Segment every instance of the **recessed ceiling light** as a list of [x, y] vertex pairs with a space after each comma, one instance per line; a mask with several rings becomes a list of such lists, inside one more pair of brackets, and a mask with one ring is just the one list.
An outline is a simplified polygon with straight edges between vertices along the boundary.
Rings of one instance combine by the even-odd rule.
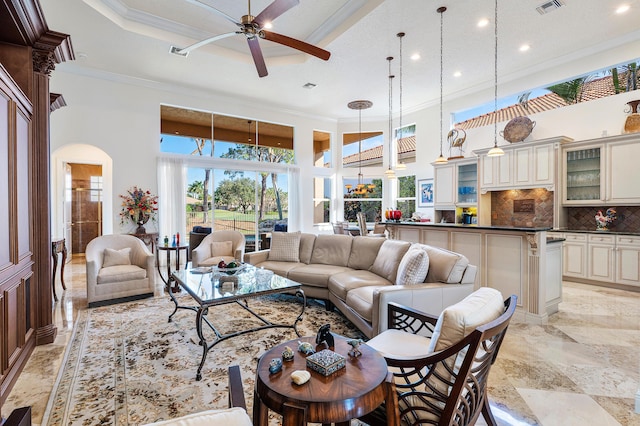
[[530, 45], [526, 44], [524, 44], [520, 46], [519, 49], [521, 52], [525, 52], [529, 50], [530, 49]]
[[414, 60], [419, 60], [421, 57], [419, 53], [415, 53], [411, 55], [410, 59], [416, 61]]
[[455, 71], [453, 75], [455, 77], [459, 77], [463, 74], [459, 71]]
[[487, 26], [489, 24], [489, 20], [487, 18], [483, 18], [478, 21], [477, 26], [482, 28], [483, 27]]
[[616, 9], [616, 13], [618, 14], [621, 14], [627, 12], [630, 8], [631, 7], [627, 4], [624, 4], [620, 6]]

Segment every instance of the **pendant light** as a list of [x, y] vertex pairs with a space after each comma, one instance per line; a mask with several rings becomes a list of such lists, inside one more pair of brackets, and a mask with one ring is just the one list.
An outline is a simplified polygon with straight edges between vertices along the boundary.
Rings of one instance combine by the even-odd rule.
[[[405, 35], [404, 31], [396, 34], [400, 41], [399, 46], [399, 62], [400, 60], [399, 76], [399, 137], [397, 137], [397, 152], [400, 146], [400, 141], [402, 138], [403, 127], [402, 120], [402, 113], [403, 105], [402, 107], [403, 89], [403, 57], [402, 40]], [[406, 170], [406, 165], [400, 162], [399, 155], [398, 157], [396, 165], [396, 170]]]
[[437, 11], [440, 15], [440, 153], [439, 157], [435, 160], [435, 164], [447, 164], [448, 161], [443, 155], [442, 149], [443, 145], [443, 15], [447, 8], [443, 6], [438, 8]]
[[362, 171], [362, 141], [361, 118], [362, 109], [368, 109], [373, 105], [371, 101], [365, 100], [356, 100], [348, 103], [348, 108], [358, 110], [359, 114], [359, 130], [358, 137], [359, 143], [358, 148], [359, 158], [358, 156], [359, 170], [357, 184], [355, 188], [348, 184], [345, 187], [348, 194], [364, 195], [371, 192], [375, 189], [375, 185], [371, 184], [365, 186]]
[[494, 17], [494, 37], [495, 41], [494, 60], [494, 145], [492, 149], [486, 154], [490, 157], [495, 157], [504, 155], [504, 151], [498, 147], [497, 136], [497, 122], [498, 118], [497, 111], [497, 93], [498, 65], [498, 0], [495, 0]]
[[394, 58], [390, 56], [386, 58], [388, 62], [389, 70], [389, 78], [388, 76], [389, 83], [389, 87], [388, 91], [389, 95], [389, 114], [388, 145], [389, 154], [388, 163], [388, 169], [384, 173], [387, 178], [391, 180], [396, 178], [395, 172], [392, 168], [392, 157], [393, 159], [392, 150], [393, 129], [392, 122], [392, 81], [394, 77], [391, 73], [391, 62]]

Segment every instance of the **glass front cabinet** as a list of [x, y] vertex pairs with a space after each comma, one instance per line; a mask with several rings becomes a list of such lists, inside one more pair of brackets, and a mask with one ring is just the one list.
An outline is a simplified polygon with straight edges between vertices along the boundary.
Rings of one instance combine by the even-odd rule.
[[563, 151], [563, 164], [565, 165], [564, 184], [564, 204], [587, 205], [591, 205], [595, 202], [604, 201], [604, 175], [603, 170], [604, 160], [603, 155], [604, 149], [604, 145], [593, 145], [577, 148], [567, 149]]

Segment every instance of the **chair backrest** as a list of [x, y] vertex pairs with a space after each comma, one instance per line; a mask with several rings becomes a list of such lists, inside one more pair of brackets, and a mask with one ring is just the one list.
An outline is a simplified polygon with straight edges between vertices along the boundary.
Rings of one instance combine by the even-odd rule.
[[240, 232], [236, 230], [217, 230], [208, 235], [202, 240], [201, 244], [210, 244], [213, 242], [217, 242], [232, 241], [232, 250], [235, 256], [236, 250], [241, 250], [241, 253], [239, 259], [243, 259], [244, 255], [246, 239], [244, 235]]
[[459, 425], [474, 424], [481, 413], [491, 416], [486, 399], [487, 381], [491, 365], [493, 365], [516, 307], [516, 295], [504, 301], [504, 311], [498, 318], [478, 327], [461, 340], [442, 350], [421, 359], [404, 362], [405, 366], [399, 366], [399, 372], [394, 373], [396, 378], [395, 382], [398, 398], [397, 404], [400, 418], [410, 424]]
[[359, 211], [356, 215], [358, 223], [358, 225], [360, 229], [360, 235], [365, 236], [369, 233], [368, 232], [366, 222], [366, 217], [364, 213]]
[[144, 264], [146, 256], [152, 255], [151, 253], [143, 242], [139, 238], [125, 234], [109, 234], [96, 237], [89, 242], [85, 249], [85, 257], [87, 262], [95, 262], [101, 267], [104, 257], [104, 250], [107, 248], [118, 250], [125, 248], [131, 248], [131, 262], [140, 266]]
[[351, 233], [349, 230], [349, 222], [347, 221], [345, 221], [341, 223], [343, 231], [342, 233], [346, 235], [351, 235]]
[[333, 230], [334, 234], [342, 234], [344, 233], [342, 223], [332, 223]]
[[385, 234], [386, 229], [386, 225], [387, 224], [375, 222], [374, 227], [372, 233], [375, 234]]

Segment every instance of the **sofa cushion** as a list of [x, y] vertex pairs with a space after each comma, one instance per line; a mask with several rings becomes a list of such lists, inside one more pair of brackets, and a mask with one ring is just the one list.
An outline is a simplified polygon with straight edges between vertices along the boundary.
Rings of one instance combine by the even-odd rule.
[[272, 234], [269, 255], [269, 260], [278, 261], [299, 262], [300, 232], [287, 233], [285, 232], [273, 232]]
[[213, 256], [209, 258], [199, 261], [198, 264], [200, 266], [216, 266], [221, 262], [219, 261], [224, 261], [226, 264], [235, 260], [235, 256], [231, 255], [226, 255], [222, 256], [218, 255], [219, 256]]
[[414, 244], [413, 246], [422, 248], [428, 253], [430, 266], [425, 281], [428, 282], [459, 283], [462, 279], [465, 270], [469, 264], [469, 260], [464, 255], [440, 248], [422, 244]]
[[411, 243], [397, 240], [389, 240], [385, 239], [382, 244], [373, 264], [369, 270], [382, 277], [392, 282], [394, 282], [396, 278], [399, 265], [402, 258], [411, 245]]
[[119, 250], [115, 250], [110, 248], [105, 248], [104, 253], [104, 258], [102, 266], [103, 268], [121, 265], [131, 265], [130, 255], [131, 253], [131, 248], [127, 247]]
[[429, 352], [440, 351], [459, 341], [469, 334], [476, 328], [498, 318], [504, 311], [504, 305], [502, 294], [498, 290], [487, 287], [481, 287], [459, 302], [446, 308], [440, 315], [433, 332], [429, 348]]
[[429, 258], [426, 251], [420, 248], [411, 247], [404, 255], [399, 265], [395, 283], [399, 285], [410, 285], [423, 283], [427, 275], [429, 268]]
[[322, 234], [317, 236], [315, 242], [310, 264], [321, 264], [347, 267], [349, 256], [350, 256], [353, 237], [348, 235], [334, 235]]
[[353, 269], [369, 270], [373, 264], [381, 246], [385, 240], [380, 238], [374, 238], [363, 236], [357, 236], [353, 238], [351, 250], [347, 266]]
[[299, 259], [300, 262], [308, 264], [311, 262], [311, 258], [315, 242], [316, 234], [302, 233], [300, 238]]
[[270, 270], [280, 276], [287, 278], [290, 271], [305, 264], [297, 262], [286, 262], [276, 261], [266, 260], [268, 261], [261, 262], [253, 266], [258, 268], [262, 268]]
[[336, 273], [329, 278], [328, 287], [329, 291], [341, 300], [346, 301], [348, 292], [361, 287], [374, 287], [386, 285], [392, 285], [393, 283], [386, 279], [377, 275], [372, 272], [364, 270], [351, 270], [346, 272]]
[[228, 256], [233, 256], [233, 241], [225, 241], [215, 242], [215, 241], [211, 243], [211, 257]]
[[300, 263], [297, 267], [289, 271], [287, 278], [305, 285], [316, 287], [320, 287], [327, 288], [329, 279], [332, 275], [341, 272], [352, 271], [349, 267], [341, 266], [318, 264], [310, 264], [308, 265]]
[[[364, 286], [350, 290], [346, 296], [346, 304], [363, 318], [370, 323], [373, 321], [373, 303], [374, 293], [380, 289], [381, 285], [377, 285], [373, 286]], [[387, 285], [393, 285], [391, 282]]]
[[252, 422], [247, 412], [243, 408], [237, 407], [232, 408], [212, 410], [186, 415], [178, 418], [161, 421], [144, 425], [147, 426], [225, 426], [231, 425], [238, 426], [252, 426]]
[[128, 265], [120, 265], [112, 266], [100, 269], [97, 276], [97, 284], [102, 284], [143, 279], [147, 277], [147, 270], [134, 265]]

